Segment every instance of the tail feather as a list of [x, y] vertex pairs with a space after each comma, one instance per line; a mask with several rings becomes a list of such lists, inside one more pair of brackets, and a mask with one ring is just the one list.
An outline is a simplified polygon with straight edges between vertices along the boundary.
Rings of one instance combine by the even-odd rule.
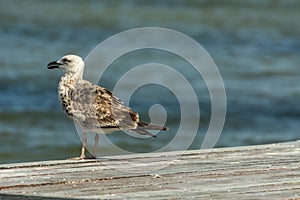
[[148, 123], [143, 122], [139, 122], [137, 123], [139, 128], [140, 126], [142, 129], [157, 130], [163, 130], [165, 131], [169, 129], [166, 127], [161, 126]]
[[157, 138], [157, 136], [151, 133], [144, 129], [155, 130], [163, 130], [165, 131], [169, 129], [166, 127], [155, 125], [149, 123], [141, 122], [137, 122], [138, 126], [134, 129], [131, 129], [131, 131], [138, 133], [142, 135], [147, 135], [152, 137]]
[[152, 137], [157, 138], [157, 136], [151, 133], [140, 127], [135, 128], [137, 129], [131, 129], [131, 131], [133, 131], [142, 135], [147, 135]]

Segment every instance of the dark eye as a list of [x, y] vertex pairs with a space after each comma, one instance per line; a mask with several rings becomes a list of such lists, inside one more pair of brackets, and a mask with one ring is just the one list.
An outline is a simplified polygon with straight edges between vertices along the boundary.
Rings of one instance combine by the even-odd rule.
[[67, 63], [71, 61], [66, 58], [64, 58], [61, 60], [65, 63]]

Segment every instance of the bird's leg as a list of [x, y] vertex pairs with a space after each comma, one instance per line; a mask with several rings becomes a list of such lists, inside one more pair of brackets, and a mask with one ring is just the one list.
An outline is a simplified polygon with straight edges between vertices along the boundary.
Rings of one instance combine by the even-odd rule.
[[93, 157], [96, 158], [97, 147], [99, 140], [99, 134], [95, 133], [95, 139], [93, 151]]
[[83, 131], [82, 136], [82, 141], [81, 154], [79, 157], [71, 158], [68, 159], [72, 160], [79, 160], [86, 159], [85, 153], [85, 149], [87, 140], [87, 137], [86, 132]]
[[82, 138], [82, 143], [81, 154], [79, 158], [81, 159], [85, 159], [86, 158], [85, 155], [85, 151], [87, 139], [87, 136], [85, 131], [83, 131]]

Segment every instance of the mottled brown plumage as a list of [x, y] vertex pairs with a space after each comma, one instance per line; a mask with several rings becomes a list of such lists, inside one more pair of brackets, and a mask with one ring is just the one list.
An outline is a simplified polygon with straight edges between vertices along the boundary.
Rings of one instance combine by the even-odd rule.
[[[156, 137], [156, 136], [144, 129], [157, 130], [167, 130], [168, 128], [139, 121], [139, 117], [138, 113], [123, 105], [122, 101], [115, 96], [112, 92], [104, 88], [82, 79], [84, 68], [84, 62], [79, 56], [73, 55], [67, 55], [56, 61], [51, 62], [47, 65], [49, 69], [58, 68], [64, 69], [65, 73], [60, 80], [58, 88], [59, 99], [63, 109], [72, 120], [83, 129], [83, 144], [80, 159], [85, 158], [86, 132], [105, 133], [103, 134], [110, 133], [117, 130], [129, 130], [141, 134]], [[96, 148], [99, 138], [98, 134], [96, 134], [93, 154], [95, 158]]]

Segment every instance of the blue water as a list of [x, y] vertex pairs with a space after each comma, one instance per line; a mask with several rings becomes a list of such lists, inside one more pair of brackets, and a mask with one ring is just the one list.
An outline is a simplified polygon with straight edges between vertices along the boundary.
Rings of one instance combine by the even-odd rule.
[[[73, 123], [62, 112], [57, 99], [57, 84], [62, 71], [48, 71], [46, 67], [47, 63], [66, 54], [74, 53], [85, 57], [98, 43], [115, 34], [135, 27], [156, 26], [177, 30], [193, 38], [205, 48], [216, 63], [222, 75], [226, 89], [228, 106], [225, 126], [216, 147], [249, 145], [288, 141], [300, 139], [299, 128], [300, 110], [299, 106], [300, 90], [299, 82], [300, 74], [300, 28], [299, 24], [300, 14], [300, 2], [296, 0], [284, 1], [183, 1], [153, 1], [149, 2], [137, 1], [41, 1], [1, 0], [0, 6], [0, 163], [17, 162], [37, 160], [62, 159], [78, 155], [81, 143]], [[151, 105], [159, 103], [164, 106], [168, 114], [167, 125], [170, 129], [170, 133], [164, 133], [158, 140], [145, 140], [133, 138], [123, 134], [111, 134], [110, 139], [123, 148], [135, 152], [150, 152], [159, 148], [171, 141], [178, 127], [180, 111], [177, 99], [164, 88], [154, 85], [143, 87], [133, 95], [130, 106], [141, 113], [141, 119], [149, 120], [148, 111]], [[121, 58], [113, 64], [116, 68], [107, 71], [100, 84], [111, 89], [122, 74], [120, 70], [116, 72], [119, 66], [131, 66], [152, 61], [156, 59], [163, 63], [185, 67], [186, 63], [173, 55], [157, 51], [146, 51], [142, 53], [136, 52]], [[183, 74], [191, 79], [196, 87], [201, 113], [201, 120], [199, 134], [191, 145], [191, 149], [200, 148], [204, 134], [207, 129], [210, 117], [210, 103], [209, 94], [203, 81], [198, 84], [193, 72], [187, 67]], [[99, 148], [104, 154], [111, 155], [115, 152], [107, 147]], [[151, 95], [152, 93], [163, 94], [169, 95]], [[172, 79], [169, 84], [177, 84]], [[128, 81], [128, 85], [135, 83]]]

